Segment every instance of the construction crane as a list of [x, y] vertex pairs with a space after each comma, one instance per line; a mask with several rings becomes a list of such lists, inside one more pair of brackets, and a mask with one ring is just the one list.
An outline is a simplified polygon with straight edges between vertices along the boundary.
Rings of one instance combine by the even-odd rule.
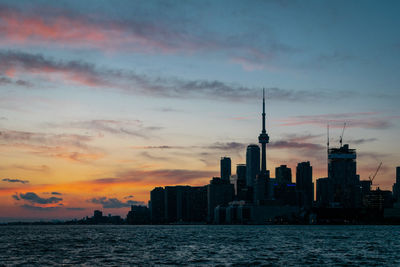
[[340, 147], [342, 147], [343, 139], [344, 132], [346, 127], [346, 123], [344, 123], [344, 124], [341, 136], [340, 137], [340, 142], [339, 140], [340, 144]]
[[[377, 169], [372, 177], [370, 176], [369, 175], [369, 179], [371, 183], [371, 187], [373, 185], [373, 181], [375, 178], [378, 172], [382, 165], [382, 163], [381, 161]], [[376, 183], [375, 186], [377, 185]]]

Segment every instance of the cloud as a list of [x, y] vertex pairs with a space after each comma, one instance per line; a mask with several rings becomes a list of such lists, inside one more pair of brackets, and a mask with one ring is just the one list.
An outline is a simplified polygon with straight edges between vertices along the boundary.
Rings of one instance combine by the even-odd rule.
[[218, 173], [214, 171], [195, 170], [175, 169], [167, 169], [151, 170], [147, 171], [143, 170], [137, 170], [127, 170], [116, 173], [115, 177], [97, 179], [91, 182], [97, 184], [109, 184], [128, 183], [146, 181], [146, 183], [167, 184], [171, 184], [190, 183], [197, 180], [206, 178], [210, 179]]
[[60, 207], [47, 207], [35, 206], [27, 204], [22, 204], [24, 205], [19, 206], [25, 209], [36, 211], [50, 211], [60, 209]]
[[[55, 60], [51, 58], [47, 58], [40, 54], [32, 54], [14, 51], [0, 51], [0, 61], [5, 63], [0, 66], [0, 71], [5, 73], [10, 69], [17, 71], [26, 72], [37, 75], [42, 75], [43, 78], [53, 75], [61, 75], [64, 81], [98, 89], [104, 88], [108, 90], [111, 88], [124, 92], [152, 96], [174, 98], [190, 98], [199, 97], [209, 99], [221, 99], [229, 101], [250, 101], [260, 97], [260, 89], [248, 87], [242, 85], [227, 83], [215, 80], [185, 80], [174, 77], [154, 77], [125, 70], [99, 68], [93, 64], [80, 61], [69, 61]], [[301, 101], [311, 101], [327, 99], [327, 96], [334, 98], [333, 93], [316, 91], [295, 90], [272, 87], [267, 89], [267, 95], [269, 99], [294, 102]], [[109, 130], [116, 130], [111, 127], [112, 121], [91, 121], [92, 126], [102, 127]]]
[[0, 141], [5, 141], [10, 143], [13, 142], [19, 142], [36, 144], [45, 145], [60, 146], [60, 145], [76, 147], [77, 148], [83, 148], [85, 149], [89, 147], [85, 144], [95, 139], [93, 137], [85, 135], [69, 134], [61, 134], [39, 133], [22, 131], [4, 130], [0, 130]]
[[182, 110], [168, 107], [166, 107], [157, 109], [156, 110], [164, 113], [169, 112], [182, 112]]
[[86, 208], [76, 207], [67, 207], [64, 209], [75, 211], [79, 211], [86, 210]]
[[363, 144], [365, 143], [369, 143], [379, 140], [376, 138], [363, 138], [359, 139], [356, 139], [346, 140], [346, 143], [357, 145]]
[[26, 184], [30, 182], [28, 180], [12, 179], [8, 178], [4, 178], [4, 179], [1, 180], [3, 181], [13, 183], [19, 183]]
[[303, 149], [316, 150], [320, 150], [326, 148], [323, 146], [318, 144], [308, 143], [304, 143], [288, 141], [280, 140], [282, 141], [270, 142], [272, 143], [268, 144], [268, 148], [273, 149]]
[[[48, 172], [50, 171], [50, 167], [46, 165], [38, 165], [36, 166], [28, 165], [12, 164], [12, 165], [3, 168], [13, 169], [18, 169], [26, 171], [37, 172]], [[1, 170], [3, 167], [0, 167]]]
[[[318, 138], [322, 135], [303, 134], [305, 135], [290, 134], [285, 136], [279, 140], [273, 141], [267, 145], [267, 150], [285, 150], [286, 156], [283, 158], [274, 158], [273, 161], [279, 163], [283, 161], [288, 163], [289, 162], [294, 165], [296, 163], [307, 160], [316, 163], [316, 162], [321, 163], [321, 159], [325, 160], [326, 156], [323, 155], [326, 154], [326, 147], [318, 142]], [[271, 153], [272, 157], [274, 157], [276, 153]]]
[[[32, 203], [39, 204], [47, 204], [58, 203], [63, 200], [62, 199], [62, 198], [55, 197], [45, 198], [39, 197], [36, 193], [32, 192], [31, 192], [24, 193], [20, 193], [19, 196], [17, 195], [21, 200], [25, 200]], [[15, 196], [14, 198], [16, 199]]]
[[24, 87], [32, 87], [32, 84], [30, 82], [22, 80], [14, 80], [7, 77], [0, 76], [0, 86], [5, 85], [16, 85]]
[[310, 115], [296, 116], [281, 120], [281, 126], [315, 125], [323, 127], [327, 127], [328, 122], [330, 127], [335, 128], [342, 128], [345, 121], [346, 123], [346, 127], [362, 128], [369, 129], [386, 129], [392, 127], [393, 125], [391, 121], [392, 117], [382, 116], [378, 117], [379, 113], [373, 112], [360, 112], [356, 113], [344, 113], [330, 114]]
[[382, 161], [382, 160], [393, 156], [393, 155], [385, 153], [374, 152], [368, 151], [362, 151], [357, 153], [357, 157], [360, 159], [371, 159], [375, 161]]
[[[33, 154], [64, 159], [69, 161], [86, 163], [104, 157], [104, 153], [99, 149], [88, 145], [88, 143], [95, 138], [91, 136], [74, 134], [59, 134], [41, 133], [7, 130], [2, 130], [0, 133], [0, 146], [14, 148], [12, 149], [20, 148]], [[42, 166], [41, 170], [46, 171], [48, 169]], [[6, 144], [1, 144], [2, 140]]]
[[[35, 44], [56, 44], [64, 46], [94, 48], [105, 50], [121, 50], [150, 52], [151, 51], [171, 52], [179, 49], [192, 50], [199, 46], [198, 43], [189, 36], [171, 26], [171, 23], [155, 23], [151, 21], [143, 19], [137, 14], [128, 20], [106, 18], [100, 15], [88, 14], [83, 15], [70, 9], [64, 7], [63, 9], [51, 8], [43, 5], [39, 8], [26, 9], [22, 10], [2, 5], [0, 8], [0, 15], [2, 26], [0, 29], [0, 36], [9, 43], [23, 44], [28, 42]], [[160, 15], [157, 19], [161, 19]]]
[[168, 157], [156, 156], [149, 153], [145, 151], [140, 153], [140, 157], [146, 158], [150, 160], [157, 161], [167, 161], [171, 159]]
[[88, 200], [92, 203], [97, 204], [101, 204], [103, 208], [112, 208], [112, 209], [116, 208], [120, 208], [129, 207], [132, 205], [139, 205], [144, 203], [139, 201], [128, 200], [124, 202], [119, 200], [116, 198], [98, 197], [100, 198], [95, 198]]
[[166, 145], [163, 145], [159, 146], [135, 146], [131, 148], [136, 149], [182, 149], [187, 147], [181, 146], [172, 146]]
[[206, 148], [211, 149], [227, 151], [232, 150], [243, 150], [246, 148], [246, 144], [235, 142], [217, 142], [207, 146], [206, 147]]
[[72, 122], [61, 124], [49, 124], [49, 126], [54, 127], [66, 127], [82, 129], [95, 130], [100, 132], [104, 132], [114, 134], [134, 136], [146, 139], [150, 137], [152, 132], [158, 131], [162, 129], [162, 127], [154, 126], [145, 126], [142, 120], [122, 120], [124, 121], [116, 120], [90, 120], [88, 121], [80, 121]]
[[52, 195], [62, 195], [62, 193], [56, 192], [51, 192]]
[[0, 77], [0, 85], [6, 85], [12, 83], [11, 79], [10, 79], [6, 77]]
[[[149, 53], [185, 53], [190, 54], [208, 51], [225, 53], [232, 62], [241, 64], [249, 69], [270, 63], [272, 59], [283, 54], [291, 54], [300, 51], [273, 38], [269, 30], [266, 38], [258, 33], [268, 31], [266, 26], [244, 34], [232, 33], [222, 34], [213, 27], [202, 26], [198, 18], [187, 15], [186, 9], [182, 9], [185, 5], [168, 5], [163, 7], [165, 12], [156, 12], [148, 10], [147, 5], [142, 5], [135, 3], [130, 17], [123, 16], [113, 17], [110, 12], [104, 13], [99, 13], [102, 8], [108, 10], [116, 7], [105, 4], [99, 4], [95, 11], [83, 14], [71, 5], [67, 7], [57, 8], [53, 5], [39, 5], [22, 9], [4, 5], [0, 5], [0, 38], [8, 45], [16, 44], [57, 45], [63, 48], [77, 48], [95, 49], [107, 51], [131, 51]], [[189, 4], [191, 10], [204, 10], [204, 5], [193, 2]]]

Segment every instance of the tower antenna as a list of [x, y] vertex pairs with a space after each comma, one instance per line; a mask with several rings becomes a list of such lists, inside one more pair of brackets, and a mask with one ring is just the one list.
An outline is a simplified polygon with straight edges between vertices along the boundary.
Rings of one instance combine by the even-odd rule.
[[342, 133], [340, 137], [340, 142], [339, 140], [340, 144], [340, 147], [342, 147], [343, 139], [344, 132], [346, 127], [346, 123], [345, 121], [343, 128]]
[[329, 137], [329, 122], [327, 125], [327, 148], [329, 152], [329, 140], [330, 142]]

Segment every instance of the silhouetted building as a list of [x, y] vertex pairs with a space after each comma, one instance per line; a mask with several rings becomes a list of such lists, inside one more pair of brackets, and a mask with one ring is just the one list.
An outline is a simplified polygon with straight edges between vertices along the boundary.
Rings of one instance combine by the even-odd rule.
[[361, 193], [362, 205], [365, 206], [366, 206], [366, 201], [367, 194], [368, 196], [371, 191], [371, 187], [372, 183], [370, 180], [361, 180], [360, 183]]
[[308, 209], [312, 207], [313, 202], [314, 198], [314, 185], [312, 181], [312, 167], [309, 162], [302, 162], [297, 164], [296, 171], [296, 184], [297, 190], [299, 193], [300, 206]]
[[321, 207], [328, 207], [329, 205], [329, 197], [330, 193], [329, 191], [330, 187], [329, 180], [328, 178], [320, 178], [316, 180], [316, 201], [318, 206]]
[[95, 210], [94, 213], [93, 219], [97, 221], [101, 221], [103, 216], [103, 215], [102, 211], [98, 210]]
[[228, 181], [229, 181], [231, 174], [231, 159], [228, 157], [222, 157], [220, 161], [220, 175], [221, 179]]
[[253, 187], [257, 175], [259, 174], [260, 170], [260, 150], [259, 146], [255, 144], [252, 144], [247, 147], [246, 154], [246, 185], [250, 187]]
[[167, 223], [176, 222], [177, 220], [177, 187], [175, 186], [166, 186], [164, 190], [164, 194], [165, 214], [165, 220]]
[[274, 186], [274, 199], [276, 200], [276, 204], [279, 205], [283, 205], [298, 206], [300, 201], [299, 200], [299, 194], [296, 188], [296, 184], [292, 183], [275, 183]]
[[206, 222], [207, 218], [207, 186], [202, 186], [198, 187], [190, 187], [189, 189], [188, 204], [188, 215], [186, 221], [191, 222]]
[[328, 178], [330, 183], [331, 189], [329, 192], [329, 197], [330, 205], [345, 208], [359, 208], [361, 205], [361, 194], [359, 177], [356, 172], [356, 153], [355, 149], [349, 149], [349, 146], [346, 144], [339, 148], [332, 148], [328, 150]]
[[149, 208], [148, 208], [145, 206], [136, 205], [132, 205], [131, 208], [132, 209], [128, 212], [126, 220], [128, 224], [149, 224], [150, 222], [150, 213]]
[[157, 223], [198, 222], [205, 222], [207, 218], [207, 187], [205, 186], [198, 187], [184, 186], [166, 186], [165, 189], [161, 187], [157, 187], [151, 191], [150, 212], [151, 210], [151, 222], [157, 224]]
[[234, 186], [228, 181], [223, 180], [215, 176], [210, 182], [207, 189], [208, 215], [208, 222], [214, 222], [215, 207], [222, 205], [226, 205], [234, 199]]
[[237, 164], [236, 169], [236, 180], [234, 186], [235, 184], [235, 192], [237, 200], [251, 200], [251, 196], [249, 196], [249, 189], [246, 185], [246, 165], [244, 164]]
[[275, 171], [276, 181], [279, 184], [288, 184], [292, 183], [292, 175], [291, 170], [289, 167], [288, 169], [286, 165], [281, 165], [280, 167], [276, 167]]
[[400, 201], [400, 166], [398, 167], [396, 167], [396, 181], [393, 186], [393, 197], [395, 201]]
[[367, 208], [372, 209], [383, 211], [384, 208], [389, 208], [393, 207], [393, 201], [392, 192], [388, 190], [381, 190], [378, 188], [375, 190], [371, 190], [369, 194], [366, 196], [365, 203]]
[[111, 216], [111, 214], [110, 214], [107, 216], [103, 216], [103, 215], [102, 211], [98, 210], [95, 210], [94, 212], [94, 216], [90, 218], [87, 218], [85, 222], [87, 224], [121, 224], [123, 223], [123, 219], [119, 216]]
[[150, 207], [149, 205], [150, 211], [150, 215], [152, 223], [157, 224], [166, 222], [165, 221], [165, 192], [164, 188], [160, 187], [156, 187], [151, 191], [150, 196]]

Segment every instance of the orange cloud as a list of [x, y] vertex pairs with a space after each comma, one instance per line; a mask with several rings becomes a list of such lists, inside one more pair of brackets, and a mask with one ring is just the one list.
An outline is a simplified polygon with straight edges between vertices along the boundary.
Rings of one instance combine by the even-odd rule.
[[101, 153], [88, 153], [72, 152], [68, 152], [66, 153], [61, 153], [54, 155], [58, 158], [66, 159], [71, 161], [78, 162], [83, 162], [88, 161], [97, 160], [105, 156]]

